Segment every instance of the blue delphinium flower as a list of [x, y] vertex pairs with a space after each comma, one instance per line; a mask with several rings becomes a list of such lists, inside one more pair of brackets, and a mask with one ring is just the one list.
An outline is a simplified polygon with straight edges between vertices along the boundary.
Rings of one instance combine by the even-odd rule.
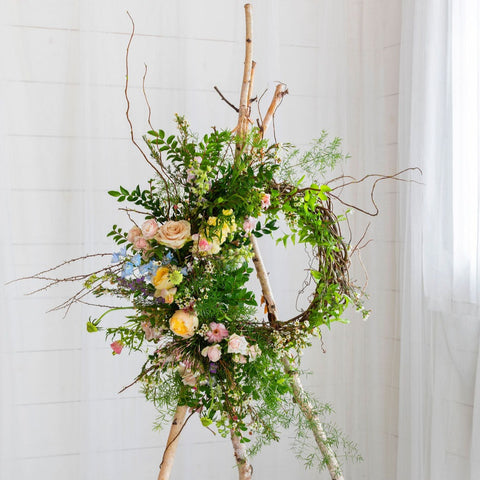
[[112, 254], [112, 258], [111, 263], [117, 263], [121, 261], [126, 255], [126, 247], [122, 247], [120, 251]]
[[145, 276], [145, 277], [148, 281], [153, 276], [154, 276], [158, 268], [158, 266], [152, 261], [149, 262], [149, 263], [141, 265], [139, 268], [140, 273]]
[[141, 254], [138, 253], [132, 257], [130, 261], [134, 266], [139, 267], [141, 263]]
[[165, 256], [162, 261], [162, 265], [165, 265], [170, 264], [174, 257], [173, 253], [169, 251]]
[[131, 262], [126, 262], [124, 265], [124, 267], [122, 273], [122, 277], [125, 277], [133, 274], [134, 266]]

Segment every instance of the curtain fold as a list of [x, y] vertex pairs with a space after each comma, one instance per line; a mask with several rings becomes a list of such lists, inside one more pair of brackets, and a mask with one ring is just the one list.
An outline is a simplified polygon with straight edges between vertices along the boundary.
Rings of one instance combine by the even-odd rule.
[[399, 434], [397, 478], [421, 479], [478, 478], [478, 394], [477, 371], [479, 339], [478, 199], [479, 191], [478, 161], [479, 123], [478, 96], [479, 17], [478, 2], [411, 0], [403, 0], [400, 76], [399, 148], [399, 168], [417, 166], [423, 170], [422, 185], [411, 184], [404, 186], [399, 206], [400, 258], [400, 306], [401, 340], [399, 396]]

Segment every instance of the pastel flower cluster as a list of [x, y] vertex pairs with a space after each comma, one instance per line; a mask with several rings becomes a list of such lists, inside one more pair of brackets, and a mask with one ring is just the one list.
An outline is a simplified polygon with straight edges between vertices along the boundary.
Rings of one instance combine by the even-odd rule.
[[204, 357], [208, 357], [211, 362], [218, 362], [222, 355], [222, 347], [220, 343], [224, 338], [227, 342], [227, 352], [225, 353], [233, 354], [232, 360], [237, 363], [246, 363], [248, 355], [250, 361], [253, 361], [262, 353], [258, 345], [249, 345], [245, 337], [237, 334], [229, 335], [228, 331], [224, 325], [211, 322], [209, 326], [209, 330], [206, 333], [206, 337], [210, 343], [217, 342], [212, 345], [204, 347], [201, 353]]

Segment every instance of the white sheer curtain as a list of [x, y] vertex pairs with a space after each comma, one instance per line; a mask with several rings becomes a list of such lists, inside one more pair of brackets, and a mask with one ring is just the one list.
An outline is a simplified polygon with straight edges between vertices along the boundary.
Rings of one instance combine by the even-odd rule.
[[[111, 224], [125, 221], [104, 192], [120, 184], [133, 185], [149, 178], [150, 173], [128, 140], [129, 131], [124, 116], [124, 54], [131, 26], [124, 10], [130, 9], [138, 28], [130, 54], [132, 116], [138, 136], [148, 128], [141, 84], [145, 62], [150, 67], [146, 83], [153, 111], [152, 123], [160, 128], [173, 128], [173, 113], [185, 114], [195, 131], [205, 132], [213, 125], [225, 127], [235, 124], [235, 113], [219, 100], [212, 88], [215, 84], [235, 103], [243, 61], [243, 2], [208, 1], [50, 0], [46, 2], [7, 0], [2, 3], [1, 28], [0, 151], [1, 155], [2, 281], [27, 275], [81, 254], [113, 248], [105, 236]], [[165, 436], [151, 431], [154, 411], [134, 388], [118, 397], [115, 393], [135, 376], [141, 359], [111, 355], [101, 336], [86, 333], [84, 326], [90, 312], [86, 307], [73, 310], [65, 320], [60, 312], [46, 315], [45, 311], [73, 293], [70, 285], [26, 299], [22, 294], [36, 285], [20, 283], [1, 289], [0, 378], [1, 382], [0, 477], [7, 479], [101, 479], [154, 478]], [[286, 82], [291, 90], [276, 119], [277, 139], [303, 146], [323, 129], [345, 138], [345, 149], [354, 157], [343, 169], [358, 176], [371, 172], [394, 173], [396, 161], [396, 120], [400, 1], [338, 0], [254, 1], [257, 93], [277, 80]], [[325, 334], [326, 356], [317, 346], [306, 354], [306, 363], [315, 373], [305, 382], [321, 400], [333, 403], [338, 415], [333, 419], [359, 446], [365, 462], [346, 467], [351, 479], [392, 479], [395, 467], [398, 379], [398, 342], [395, 319], [394, 211], [397, 187], [389, 186], [378, 193], [383, 213], [369, 233], [376, 243], [363, 253], [369, 271], [372, 317], [368, 324], [353, 316], [351, 326], [337, 326]], [[175, 478], [236, 478], [229, 444], [192, 423], [184, 433], [175, 466]], [[294, 253], [266, 249], [265, 256], [283, 315], [289, 314], [298, 286], [292, 280], [303, 276], [302, 260]], [[316, 475], [294, 459], [287, 433], [280, 444], [267, 448], [254, 462], [258, 477], [309, 479]], [[368, 203], [368, 190], [353, 200]]]
[[402, 50], [400, 96], [399, 158], [401, 167], [417, 166], [423, 169], [422, 186], [410, 185], [404, 190], [400, 206], [403, 243], [401, 254], [401, 361], [399, 419], [398, 479], [416, 479], [479, 478], [479, 408], [478, 360], [480, 327], [479, 304], [479, 125], [479, 44], [480, 14], [478, 1], [420, 1], [403, 1]]

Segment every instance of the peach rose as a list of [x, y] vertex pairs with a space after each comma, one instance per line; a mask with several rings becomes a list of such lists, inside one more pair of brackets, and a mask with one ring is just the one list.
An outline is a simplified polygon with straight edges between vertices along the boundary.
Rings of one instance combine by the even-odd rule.
[[137, 226], [133, 226], [129, 231], [127, 238], [128, 241], [133, 244], [136, 238], [142, 236], [142, 232], [140, 228]]
[[146, 239], [142, 236], [138, 236], [134, 239], [133, 243], [133, 247], [137, 250], [147, 250], [149, 247], [149, 245]]
[[264, 209], [268, 208], [271, 204], [271, 201], [270, 194], [264, 193], [261, 200], [261, 207]]
[[147, 220], [142, 224], [141, 231], [145, 239], [150, 239], [154, 238], [157, 233], [159, 229], [158, 223], [157, 223], [155, 219], [151, 219]]
[[190, 313], [184, 310], [177, 310], [174, 314], [170, 319], [170, 328], [172, 332], [181, 337], [185, 338], [189, 338], [193, 336], [198, 326], [198, 318], [194, 313]]
[[169, 221], [159, 227], [158, 232], [155, 236], [155, 238], [159, 244], [175, 249], [179, 249], [187, 242], [191, 239], [191, 227], [189, 222], [184, 220], [178, 221]]

